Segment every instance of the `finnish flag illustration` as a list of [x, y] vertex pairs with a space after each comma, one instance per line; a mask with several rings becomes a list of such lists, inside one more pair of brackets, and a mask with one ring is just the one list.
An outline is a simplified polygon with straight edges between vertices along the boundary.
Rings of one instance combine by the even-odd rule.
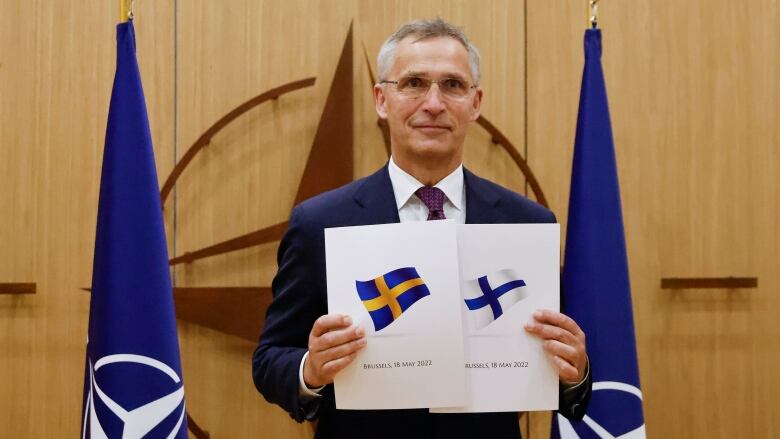
[[484, 328], [496, 320], [515, 304], [528, 297], [529, 293], [525, 282], [516, 270], [504, 269], [473, 279], [463, 279], [462, 289], [467, 310], [467, 316], [468, 324], [472, 332]]

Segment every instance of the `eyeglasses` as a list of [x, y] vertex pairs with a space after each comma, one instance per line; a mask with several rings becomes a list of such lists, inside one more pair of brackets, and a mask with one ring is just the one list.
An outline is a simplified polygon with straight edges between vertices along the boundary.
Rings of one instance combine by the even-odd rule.
[[379, 82], [382, 84], [388, 83], [394, 85], [398, 93], [409, 99], [417, 99], [426, 96], [432, 85], [437, 83], [440, 93], [447, 98], [457, 100], [467, 98], [470, 94], [471, 90], [476, 89], [478, 85], [470, 85], [466, 82], [457, 78], [447, 78], [436, 80], [414, 76], [409, 76], [394, 80], [384, 80]]

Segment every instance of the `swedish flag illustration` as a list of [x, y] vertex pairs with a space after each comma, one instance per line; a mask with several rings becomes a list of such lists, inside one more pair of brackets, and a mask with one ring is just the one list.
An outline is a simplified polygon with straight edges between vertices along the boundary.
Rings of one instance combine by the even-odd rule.
[[396, 319], [413, 304], [424, 297], [430, 295], [430, 291], [414, 267], [405, 267], [391, 271], [370, 281], [356, 281], [357, 293], [371, 317], [376, 331], [379, 331], [386, 327]]

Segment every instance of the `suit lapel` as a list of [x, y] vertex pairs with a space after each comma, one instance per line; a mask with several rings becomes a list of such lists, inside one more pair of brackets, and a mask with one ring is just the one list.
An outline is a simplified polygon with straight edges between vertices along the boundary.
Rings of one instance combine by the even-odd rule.
[[464, 167], [464, 181], [466, 193], [466, 224], [485, 224], [501, 222], [503, 220], [503, 216], [497, 207], [500, 201], [500, 198], [491, 187], [478, 177]]
[[356, 224], [376, 224], [397, 223], [400, 221], [396, 202], [389, 174], [387, 164], [384, 167], [365, 179], [362, 185], [356, 190], [353, 198], [360, 208], [359, 212], [360, 218]]

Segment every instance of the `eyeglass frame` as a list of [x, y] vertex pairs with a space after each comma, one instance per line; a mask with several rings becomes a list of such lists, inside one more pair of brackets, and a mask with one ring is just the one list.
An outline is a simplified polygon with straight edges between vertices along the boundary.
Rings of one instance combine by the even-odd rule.
[[[464, 99], [468, 97], [471, 91], [476, 89], [480, 86], [477, 84], [472, 84], [467, 87], [467, 93], [462, 96], [453, 96], [442, 90], [439, 84], [449, 80], [455, 80], [467, 83], [466, 81], [456, 77], [448, 77], [436, 80], [417, 76], [412, 76], [412, 78], [417, 78], [423, 80], [430, 81], [430, 84], [425, 92], [415, 97], [411, 97], [412, 99], [416, 99], [427, 96], [430, 91], [433, 84], [437, 84], [439, 86], [439, 90], [442, 95], [452, 99]], [[395, 88], [401, 95], [405, 95], [405, 92], [399, 91], [397, 87], [401, 80], [381, 80], [378, 84], [392, 84], [396, 86]]]

